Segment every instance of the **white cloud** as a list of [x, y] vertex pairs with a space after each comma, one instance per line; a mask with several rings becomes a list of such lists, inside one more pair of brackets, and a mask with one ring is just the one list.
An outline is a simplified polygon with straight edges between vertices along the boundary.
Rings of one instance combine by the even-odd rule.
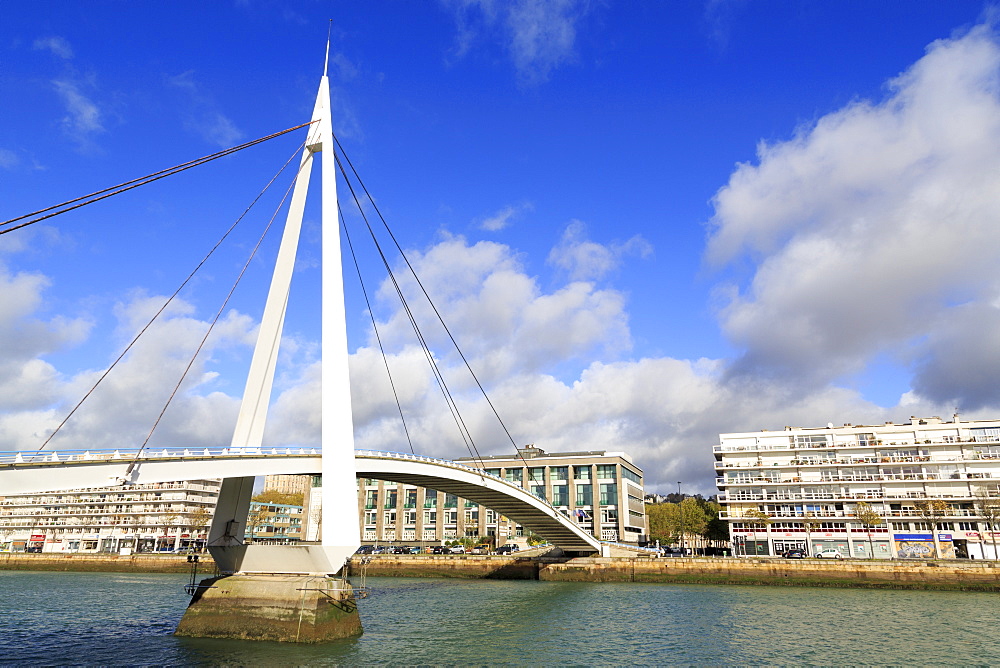
[[93, 135], [104, 131], [101, 110], [97, 105], [83, 90], [85, 86], [90, 87], [87, 82], [65, 79], [52, 81], [52, 85], [63, 101], [68, 114], [62, 120], [63, 130], [73, 139], [82, 144], [88, 144]]
[[223, 148], [227, 148], [239, 142], [245, 136], [232, 120], [218, 109], [218, 105], [196, 80], [194, 72], [189, 70], [167, 79], [168, 85], [185, 92], [187, 108], [184, 118], [185, 127], [199, 135], [207, 142]]
[[615, 242], [609, 245], [603, 245], [586, 239], [586, 225], [580, 221], [573, 220], [567, 227], [559, 243], [549, 254], [548, 262], [565, 272], [574, 280], [597, 280], [605, 277], [620, 266], [625, 256], [634, 255], [645, 258], [652, 254], [652, 246], [641, 237], [637, 235], [622, 243]]
[[495, 2], [491, 0], [444, 0], [444, 4], [452, 9], [457, 25], [455, 55], [461, 59], [481, 40], [498, 41], [509, 54], [521, 83], [534, 84], [546, 81], [553, 70], [574, 60], [578, 25], [589, 9], [589, 4], [582, 0], [513, 0], [509, 2]]
[[0, 148], [0, 169], [14, 169], [21, 162], [15, 152], [7, 149]]
[[34, 50], [45, 50], [49, 51], [55, 55], [66, 60], [72, 59], [74, 55], [72, 48], [68, 41], [61, 37], [54, 36], [36, 39], [33, 43]]
[[[572, 281], [548, 293], [543, 292], [535, 279], [526, 274], [511, 249], [505, 245], [483, 241], [470, 246], [460, 236], [446, 240], [423, 252], [412, 252], [408, 254], [425, 287], [468, 357], [476, 362], [479, 371], [490, 380], [525, 370], [549, 369], [555, 364], [581, 360], [598, 351], [613, 355], [628, 349], [631, 344], [622, 294], [614, 290], [596, 288], [592, 283]], [[393, 348], [416, 342], [405, 313], [397, 310], [395, 293], [388, 283], [379, 290], [380, 300], [393, 310], [380, 330], [384, 343]], [[424, 301], [416, 296], [415, 285], [404, 277], [401, 282], [431, 345], [449, 355], [444, 334], [433, 322], [433, 315]]]
[[[859, 101], [799, 129], [791, 140], [758, 147], [758, 165], [741, 164], [717, 195], [707, 258], [717, 265], [748, 256], [755, 267], [749, 284], [733, 287], [720, 313], [724, 332], [745, 352], [731, 370], [732, 375], [769, 377], [810, 391], [863, 370], [878, 354], [890, 352], [904, 362], [918, 353], [923, 358], [918, 386], [928, 397], [943, 398], [942, 387], [933, 385], [942, 364], [971, 364], [976, 355], [996, 373], [1000, 368], [969, 323], [963, 338], [955, 329], [956, 319], [995, 299], [1000, 278], [1000, 152], [1000, 48], [992, 28], [980, 26], [961, 36], [933, 43], [920, 61], [889, 83], [887, 98], [879, 102]], [[956, 400], [980, 406], [982, 393], [970, 383], [949, 390]]]
[[486, 218], [479, 222], [479, 228], [486, 231], [499, 231], [508, 227], [511, 223], [512, 219], [526, 212], [530, 212], [534, 207], [529, 203], [525, 203], [517, 206], [507, 206], [494, 214]]

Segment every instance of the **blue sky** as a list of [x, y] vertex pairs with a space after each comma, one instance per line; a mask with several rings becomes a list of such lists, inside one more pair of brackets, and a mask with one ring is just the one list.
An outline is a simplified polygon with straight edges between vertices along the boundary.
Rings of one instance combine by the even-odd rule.
[[[6, 219], [304, 122], [311, 112], [330, 18], [334, 130], [429, 287], [517, 441], [550, 450], [625, 450], [646, 470], [648, 489], [714, 492], [711, 447], [720, 432], [907, 419], [911, 415], [998, 416], [1000, 353], [991, 325], [998, 322], [999, 55], [994, 6], [978, 2], [810, 3], [717, 1], [665, 3], [437, 1], [431, 2], [7, 3], [0, 31], [0, 218]], [[289, 156], [302, 139], [288, 137], [0, 238], [0, 415], [0, 449], [34, 449]], [[284, 179], [181, 296], [181, 300], [53, 441], [54, 448], [130, 446], [143, 439], [173, 384], [287, 185]], [[173, 405], [151, 443], [225, 445], [232, 430], [274, 247], [270, 241], [224, 314], [179, 401]], [[317, 442], [318, 227], [309, 209], [267, 440], [272, 444]], [[443, 456], [467, 455], [373, 266], [368, 284], [419, 453]], [[406, 450], [356, 281], [349, 273], [347, 298], [358, 446]], [[476, 443], [483, 454], [511, 450], [445, 348], [435, 347], [473, 423], [483, 430]]]

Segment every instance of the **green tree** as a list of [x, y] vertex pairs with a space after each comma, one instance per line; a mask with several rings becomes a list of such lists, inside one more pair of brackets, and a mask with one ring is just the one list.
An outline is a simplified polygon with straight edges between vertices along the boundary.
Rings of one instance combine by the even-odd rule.
[[191, 512], [188, 517], [188, 523], [191, 528], [195, 538], [210, 522], [212, 518], [212, 512], [208, 508], [202, 507], [198, 507]]
[[765, 530], [768, 545], [770, 545], [769, 534], [769, 527], [772, 522], [770, 515], [763, 511], [756, 508], [752, 508], [744, 511], [742, 516], [749, 520], [754, 529], [755, 543], [755, 552], [759, 555], [759, 545], [756, 544], [756, 535], [757, 527], [762, 526]]
[[678, 504], [670, 503], [652, 503], [644, 505], [650, 529], [649, 535], [651, 539], [660, 541], [661, 544], [670, 544], [675, 542], [679, 536], [680, 522], [680, 515]]
[[812, 556], [814, 547], [811, 542], [811, 533], [822, 525], [822, 519], [816, 516], [816, 514], [812, 511], [806, 511], [802, 519], [803, 526], [807, 535], [807, 556]]
[[245, 536], [253, 540], [257, 531], [265, 522], [267, 518], [267, 512], [263, 506], [252, 507], [248, 512]]
[[951, 508], [948, 503], [940, 499], [926, 499], [917, 501], [913, 504], [921, 518], [930, 524], [935, 551], [935, 558], [941, 559], [940, 543], [938, 533], [938, 527], [943, 517], [947, 515]]
[[303, 494], [299, 493], [291, 494], [286, 494], [273, 490], [266, 490], [252, 497], [253, 501], [270, 504], [291, 505], [303, 506]]
[[682, 546], [686, 546], [687, 542], [687, 536], [702, 536], [707, 528], [709, 518], [698, 499], [691, 497], [683, 499], [679, 507], [679, 530]]
[[854, 515], [860, 524], [865, 527], [868, 537], [870, 558], [874, 558], [872, 531], [873, 528], [880, 525], [884, 522], [884, 518], [876, 512], [874, 508], [870, 504], [865, 501], [859, 501], [855, 503], [854, 511]]
[[992, 489], [986, 486], [979, 486], [973, 492], [976, 512], [982, 517], [991, 535], [991, 539], [994, 549], [994, 559], [1000, 557], [997, 549], [996, 530], [1000, 523], [1000, 486], [993, 486]]
[[714, 547], [719, 547], [719, 543], [725, 544], [730, 541], [729, 523], [719, 518], [722, 506], [713, 500], [708, 500], [703, 502], [702, 506], [708, 519], [705, 530], [702, 535], [710, 543], [715, 543]]

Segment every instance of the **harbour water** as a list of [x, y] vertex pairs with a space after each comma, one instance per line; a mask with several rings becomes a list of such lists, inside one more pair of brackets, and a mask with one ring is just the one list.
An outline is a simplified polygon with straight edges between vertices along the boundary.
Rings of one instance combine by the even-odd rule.
[[187, 603], [184, 575], [0, 571], [0, 664], [7, 665], [454, 665], [771, 665], [1000, 664], [1000, 622], [996, 594], [696, 585], [562, 583], [515, 581], [369, 578], [370, 597], [359, 603], [366, 632], [360, 638], [319, 646], [175, 638], [171, 634]]

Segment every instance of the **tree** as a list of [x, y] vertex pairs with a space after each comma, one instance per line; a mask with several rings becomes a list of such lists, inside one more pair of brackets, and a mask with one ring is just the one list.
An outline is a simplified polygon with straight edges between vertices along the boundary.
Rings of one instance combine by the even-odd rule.
[[212, 518], [212, 513], [207, 507], [197, 507], [189, 514], [188, 521], [196, 540], [198, 534], [208, 525]]
[[[756, 538], [755, 534], [758, 526], [764, 526], [766, 534], [769, 534], [769, 527], [772, 521], [771, 517], [767, 513], [756, 508], [751, 508], [743, 512], [743, 517], [749, 519], [754, 527], [755, 544], [756, 542]], [[755, 545], [755, 553], [759, 553], [759, 546]], [[767, 539], [768, 545], [770, 544], [769, 538]]]
[[807, 556], [812, 556], [813, 548], [811, 541], [811, 533], [817, 528], [821, 526], [822, 522], [821, 518], [817, 517], [813, 511], [806, 511], [802, 520], [802, 523], [807, 535], [807, 548], [806, 550]]
[[653, 504], [645, 504], [645, 508], [650, 530], [649, 534], [651, 539], [660, 541], [661, 544], [669, 544], [675, 542], [679, 536], [680, 520], [680, 515], [677, 504], [671, 503], [655, 503]]
[[914, 505], [921, 518], [930, 524], [932, 531], [932, 535], [935, 552], [935, 558], [941, 559], [940, 543], [938, 533], [938, 527], [943, 517], [947, 515], [951, 508], [948, 503], [940, 499], [927, 499], [916, 501]]
[[257, 529], [265, 523], [267, 517], [267, 513], [264, 506], [257, 505], [256, 507], [252, 506], [248, 513], [245, 535], [254, 540]]
[[728, 543], [730, 539], [729, 524], [728, 522], [719, 518], [721, 507], [715, 500], [707, 500], [702, 505], [708, 519], [705, 529], [702, 534], [705, 540], [711, 543], [716, 543], [715, 547], [719, 547], [718, 543]]
[[253, 501], [270, 504], [291, 505], [302, 506], [304, 498], [302, 493], [287, 494], [272, 490], [266, 490], [252, 497]]
[[855, 503], [854, 516], [865, 527], [868, 537], [870, 558], [874, 558], [872, 535], [872, 530], [875, 526], [879, 526], [884, 522], [884, 518], [876, 512], [874, 508], [870, 504], [865, 501], [859, 501]]
[[987, 527], [991, 534], [991, 539], [994, 549], [994, 560], [1000, 556], [997, 550], [996, 529], [1000, 523], [1000, 486], [995, 486], [992, 490], [985, 486], [980, 486], [973, 490], [974, 501], [977, 513], [982, 517]]
[[708, 523], [708, 517], [698, 499], [692, 497], [688, 497], [681, 502], [678, 508], [679, 520], [679, 530], [682, 546], [686, 543], [685, 537], [690, 534], [701, 536], [706, 530]]

